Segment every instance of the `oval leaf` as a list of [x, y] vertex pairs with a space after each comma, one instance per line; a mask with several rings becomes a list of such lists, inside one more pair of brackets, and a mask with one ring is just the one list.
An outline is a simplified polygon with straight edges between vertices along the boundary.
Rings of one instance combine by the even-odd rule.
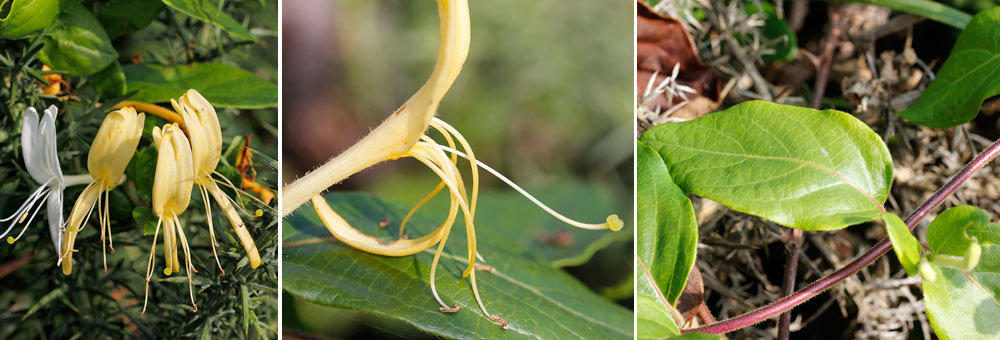
[[158, 1], [142, 0], [117, 0], [110, 3], [104, 10], [97, 14], [98, 19], [102, 24], [111, 39], [115, 39], [127, 33], [137, 31], [146, 27], [156, 18], [164, 7], [163, 3]]
[[275, 84], [254, 74], [233, 66], [211, 63], [200, 63], [187, 65], [163, 66], [148, 64], [134, 64], [123, 66], [128, 91], [139, 91], [130, 100], [146, 102], [166, 102], [179, 97], [189, 89], [195, 89], [216, 107], [228, 107], [249, 109], [275, 107], [277, 103], [278, 88]]
[[989, 238], [990, 224], [990, 215], [986, 212], [973, 206], [961, 205], [947, 209], [932, 221], [926, 232], [926, 240], [933, 253], [957, 256], [963, 256], [973, 240], [968, 236], [975, 236], [985, 232]]
[[59, 12], [59, 0], [2, 0], [0, 3], [0, 9], [10, 6], [5, 17], [0, 10], [0, 37], [5, 38], [21, 38], [31, 33], [48, 27]]
[[254, 41], [256, 40], [250, 31], [223, 11], [219, 10], [213, 2], [200, 0], [162, 0], [163, 3], [180, 12], [197, 19], [211, 24], [220, 28], [231, 35], [240, 39]]
[[884, 224], [895, 253], [898, 259], [905, 269], [908, 275], [913, 276], [917, 274], [918, 270], [917, 266], [921, 258], [919, 241], [912, 234], [902, 219], [900, 219], [896, 214], [888, 213], [882, 216]]
[[[434, 248], [408, 257], [386, 257], [363, 252], [335, 241], [310, 207], [304, 207], [288, 218], [283, 227], [283, 288], [291, 294], [309, 302], [332, 307], [360, 310], [406, 321], [427, 332], [450, 338], [556, 338], [560, 337], [621, 339], [632, 338], [633, 317], [630, 311], [599, 296], [568, 274], [528, 255], [503, 235], [503, 228], [488, 226], [490, 221], [477, 219], [477, 242], [479, 252], [498, 272], [477, 271], [478, 286], [484, 302], [490, 312], [506, 319], [511, 329], [503, 330], [481, 313], [473, 297], [468, 280], [461, 277], [466, 250], [464, 227], [453, 228], [437, 271], [436, 287], [447, 303], [457, 303], [465, 307], [456, 313], [441, 313], [432, 295], [428, 279]], [[409, 207], [383, 201], [372, 196], [354, 193], [333, 193], [325, 196], [332, 207], [351, 224], [366, 234], [392, 239], [400, 221]], [[422, 208], [407, 225], [412, 238], [435, 229], [443, 218], [429, 218]], [[378, 226], [386, 218], [390, 222], [384, 229]]]
[[944, 128], [963, 124], [975, 118], [985, 99], [1000, 94], [1000, 42], [1000, 6], [978, 13], [960, 34], [948, 58], [935, 78], [914, 104], [899, 114], [912, 122], [923, 125]]
[[653, 280], [662, 293], [668, 304], [674, 305], [683, 290], [695, 260], [698, 232], [694, 211], [690, 199], [673, 182], [667, 168], [659, 154], [648, 146], [637, 142], [637, 186], [636, 206], [638, 217], [636, 248], [638, 261], [643, 262]]
[[642, 142], [656, 150], [663, 158], [675, 183], [686, 192], [709, 198], [739, 211], [760, 216], [789, 227], [811, 230], [837, 229], [879, 217], [892, 180], [891, 160], [887, 147], [869, 127], [851, 115], [833, 110], [822, 111], [761, 101], [740, 103], [728, 109], [687, 122], [663, 124], [649, 129], [641, 138]]
[[924, 298], [926, 311], [931, 324], [940, 339], [995, 339], [1000, 332], [1000, 269], [1000, 245], [984, 244], [982, 248], [982, 256], [977, 267], [968, 272], [938, 265], [931, 262], [930, 266], [936, 273], [935, 281], [923, 280]]
[[90, 75], [103, 69], [116, 59], [118, 55], [99, 22], [85, 7], [75, 0], [61, 0], [59, 4], [60, 12], [56, 19], [46, 33], [44, 46], [38, 56], [41, 61], [56, 70], [64, 70], [70, 75], [77, 76]]

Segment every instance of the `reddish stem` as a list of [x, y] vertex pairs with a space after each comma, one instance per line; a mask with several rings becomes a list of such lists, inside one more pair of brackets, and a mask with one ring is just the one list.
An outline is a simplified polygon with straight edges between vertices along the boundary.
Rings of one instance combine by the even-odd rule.
[[[868, 265], [891, 249], [891, 242], [887, 238], [844, 267], [826, 277], [820, 279], [792, 295], [757, 310], [726, 320], [698, 328], [682, 330], [683, 333], [699, 332], [706, 333], [721, 334], [749, 326], [765, 320], [788, 310], [822, 292]], [[947, 183], [912, 213], [905, 221], [908, 227], [912, 230], [920, 220], [939, 205], [965, 181], [994, 158], [1000, 153], [1000, 141], [999, 139], [969, 163]]]

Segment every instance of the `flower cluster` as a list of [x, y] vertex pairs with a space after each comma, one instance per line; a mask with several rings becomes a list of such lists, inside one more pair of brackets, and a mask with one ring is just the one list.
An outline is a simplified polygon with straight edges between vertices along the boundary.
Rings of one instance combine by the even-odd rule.
[[[162, 226], [165, 266], [164, 275], [180, 272], [179, 249], [183, 251], [186, 270], [191, 287], [190, 292], [192, 305], [197, 310], [193, 294], [193, 273], [197, 272], [193, 266], [187, 238], [179, 216], [188, 208], [194, 185], [198, 185], [206, 210], [213, 251], [217, 264], [222, 267], [214, 248], [218, 246], [214, 234], [210, 196], [214, 199], [231, 223], [246, 252], [251, 268], [257, 268], [261, 261], [255, 245], [236, 207], [242, 206], [220, 189], [220, 185], [235, 189], [234, 185], [215, 170], [221, 158], [221, 130], [216, 111], [206, 99], [193, 89], [171, 102], [177, 113], [152, 104], [130, 102], [118, 106], [104, 118], [88, 153], [88, 175], [63, 176], [57, 155], [55, 122], [57, 114], [56, 106], [50, 106], [41, 118], [33, 107], [24, 111], [21, 141], [25, 166], [32, 178], [41, 184], [13, 214], [0, 222], [12, 221], [0, 237], [6, 237], [17, 223], [25, 224], [18, 235], [5, 238], [9, 244], [19, 239], [40, 209], [42, 200], [47, 202], [49, 226], [52, 240], [59, 254], [58, 264], [65, 275], [71, 275], [77, 237], [96, 208], [103, 250], [109, 248], [114, 252], [109, 215], [109, 192], [125, 180], [124, 171], [137, 149], [145, 125], [145, 114], [137, 112], [136, 108], [167, 119], [172, 123], [153, 128], [152, 135], [158, 153], [152, 193], [152, 208], [158, 218], [146, 274], [146, 294], [155, 263], [155, 245]], [[63, 220], [63, 192], [66, 186], [88, 184], [75, 202], [67, 220]], [[107, 272], [106, 250], [103, 264]]]

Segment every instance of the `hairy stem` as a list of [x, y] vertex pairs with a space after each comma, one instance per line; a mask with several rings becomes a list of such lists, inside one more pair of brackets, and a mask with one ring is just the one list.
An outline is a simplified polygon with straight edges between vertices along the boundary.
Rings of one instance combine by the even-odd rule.
[[[828, 276], [818, 280], [801, 290], [789, 296], [757, 310], [726, 320], [699, 328], [685, 329], [683, 333], [697, 332], [719, 334], [728, 332], [752, 325], [770, 318], [780, 313], [784, 312], [824, 291], [833, 285], [849, 277], [889, 251], [893, 245], [886, 239], [847, 265]], [[976, 172], [995, 158], [1000, 151], [1000, 139], [971, 161], [957, 174], [932, 196], [915, 210], [905, 221], [907, 226], [912, 230], [920, 220], [939, 205], [963, 183]]]

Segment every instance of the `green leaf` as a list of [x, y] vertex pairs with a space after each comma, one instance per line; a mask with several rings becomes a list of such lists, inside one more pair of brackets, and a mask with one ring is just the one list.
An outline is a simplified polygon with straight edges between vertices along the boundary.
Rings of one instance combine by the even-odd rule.
[[975, 118], [985, 99], [1000, 94], [1000, 6], [977, 14], [959, 36], [949, 56], [933, 81], [913, 105], [898, 114], [912, 122], [923, 125], [942, 128], [963, 124]]
[[132, 216], [142, 229], [144, 236], [152, 236], [156, 231], [156, 227], [158, 222], [158, 218], [149, 207], [143, 206], [137, 206], [132, 211]]
[[659, 339], [680, 334], [680, 330], [669, 311], [674, 307], [668, 303], [657, 286], [644, 263], [637, 257], [635, 267], [637, 281], [636, 285], [635, 304], [637, 339]]
[[[457, 313], [442, 313], [429, 288], [429, 271], [434, 248], [411, 256], [395, 258], [369, 254], [329, 239], [331, 235], [310, 206], [305, 206], [286, 219], [283, 228], [283, 288], [291, 294], [309, 302], [331, 307], [368, 311], [383, 316], [403, 320], [427, 332], [449, 338], [554, 338], [559, 337], [632, 338], [632, 312], [597, 295], [571, 276], [528, 254], [505, 236], [502, 222], [480, 219], [476, 221], [478, 251], [498, 272], [477, 271], [478, 286], [484, 302], [490, 312], [506, 319], [512, 329], [504, 330], [484, 316], [473, 298], [469, 281], [461, 277], [466, 250], [465, 233], [460, 224], [453, 228], [437, 271], [436, 288], [446, 303], [457, 303], [465, 307]], [[333, 209], [363, 233], [390, 240], [398, 229], [398, 223], [409, 208], [409, 204], [389, 203], [369, 195], [354, 193], [333, 193], [326, 196]], [[406, 226], [413, 237], [423, 235], [437, 227], [444, 216], [429, 217], [423, 209]], [[379, 227], [379, 223], [387, 218], [394, 222], [385, 228]]]
[[946, 24], [959, 29], [963, 29], [970, 21], [972, 17], [968, 14], [962, 11], [934, 1], [926, 0], [845, 0], [845, 2], [855, 2], [884, 7], [925, 17], [932, 20]]
[[44, 46], [38, 56], [41, 61], [56, 70], [63, 70], [73, 76], [80, 76], [93, 74], [103, 69], [116, 59], [118, 55], [99, 22], [85, 7], [75, 0], [59, 0], [60, 13], [47, 31], [45, 37]]
[[9, 39], [14, 38], [21, 38], [31, 33], [48, 27], [59, 12], [59, 0], [2, 0], [0, 3], [0, 37]]
[[[129, 180], [135, 183], [136, 190], [148, 203], [152, 200], [151, 196], [156, 166], [158, 152], [153, 144], [146, 145], [148, 146], [138, 148], [132, 158], [127, 165], [124, 173]], [[151, 117], [147, 117], [147, 123], [152, 120]]]
[[121, 96], [126, 93], [126, 89], [125, 76], [121, 66], [116, 60], [103, 70], [97, 73], [92, 77], [96, 91], [101, 94], [101, 98], [113, 98]]
[[769, 47], [775, 52], [761, 55], [767, 63], [779, 60], [786, 61], [792, 61], [796, 58], [797, 52], [797, 38], [794, 31], [787, 22], [780, 18], [772, 4], [767, 2], [760, 2], [760, 8], [755, 3], [747, 3], [745, 7], [747, 14], [753, 14], [758, 13], [761, 8], [764, 14], [764, 25], [760, 28], [760, 32], [763, 37], [767, 39], [764, 43], [770, 43], [773, 41], [781, 41]]
[[900, 262], [904, 267], [908, 275], [913, 276], [917, 275], [918, 271], [917, 266], [921, 258], [919, 241], [912, 234], [902, 219], [896, 215], [891, 213], [887, 213], [882, 216], [885, 227], [893, 246], [896, 255]]
[[960, 205], [948, 209], [941, 213], [937, 218], [932, 221], [927, 230], [926, 235], [927, 242], [934, 254], [943, 254], [957, 256], [963, 256], [973, 240], [968, 236], [979, 236], [982, 232], [986, 237], [990, 237], [990, 214], [980, 209], [967, 205]]
[[277, 107], [278, 88], [275, 84], [254, 74], [233, 66], [210, 63], [186, 65], [164, 66], [145, 64], [132, 64], [123, 66], [129, 92], [139, 91], [131, 100], [146, 102], [168, 102], [179, 97], [189, 89], [196, 89], [215, 107], [230, 107], [247, 109]]
[[928, 264], [936, 274], [934, 281], [923, 278], [924, 299], [927, 315], [939, 339], [996, 339], [996, 335], [1000, 333], [1000, 299], [1000, 245], [989, 244], [982, 246], [982, 256], [978, 266], [968, 272], [938, 265], [932, 262]]
[[845, 113], [833, 110], [823, 111], [753, 100], [688, 122], [663, 124], [647, 130], [640, 140], [658, 152], [664, 160], [675, 183], [686, 192], [711, 199], [739, 211], [764, 217], [785, 226], [807, 230], [831, 230], [879, 218], [892, 181], [892, 164], [888, 150], [877, 134], [861, 121]]
[[698, 232], [694, 211], [690, 200], [679, 187], [674, 184], [667, 168], [657, 151], [637, 141], [637, 183], [636, 206], [638, 217], [636, 246], [638, 261], [642, 262], [669, 304], [674, 305], [682, 292], [695, 261]]
[[227, 14], [223, 12], [213, 3], [207, 0], [162, 0], [163, 3], [180, 12], [192, 17], [220, 28], [224, 31], [235, 37], [245, 40], [255, 41], [256, 39], [247, 28], [246, 28]]
[[115, 0], [105, 9], [96, 15], [106, 31], [110, 39], [115, 39], [127, 33], [137, 31], [149, 25], [159, 14], [162, 10], [164, 6], [162, 2], [149, 0]]

